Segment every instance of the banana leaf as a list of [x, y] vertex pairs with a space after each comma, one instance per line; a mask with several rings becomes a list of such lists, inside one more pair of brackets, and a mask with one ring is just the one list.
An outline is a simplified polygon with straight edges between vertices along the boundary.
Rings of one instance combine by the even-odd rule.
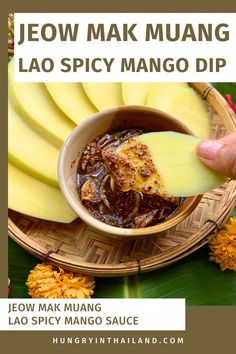
[[[95, 298], [186, 298], [187, 305], [236, 305], [236, 274], [232, 271], [228, 271], [221, 272], [218, 266], [214, 263], [209, 262], [208, 247], [206, 246], [183, 260], [163, 269], [151, 272], [128, 277], [110, 278], [96, 278]], [[28, 297], [27, 288], [25, 285], [29, 272], [39, 261], [17, 245], [11, 238], [9, 241], [9, 276], [11, 280], [11, 297], [22, 298]]]
[[236, 83], [211, 83], [224, 97], [226, 93], [227, 94], [230, 93], [234, 102], [236, 102]]
[[115, 279], [100, 279], [97, 284], [95, 296], [104, 298], [111, 297], [119, 297], [144, 298], [186, 298], [187, 305], [236, 305], [236, 276], [234, 272], [230, 271], [221, 272], [216, 264], [210, 263], [208, 257], [208, 249], [205, 247], [184, 260], [164, 269], [148, 273], [130, 277], [123, 278], [123, 284], [118, 286]]

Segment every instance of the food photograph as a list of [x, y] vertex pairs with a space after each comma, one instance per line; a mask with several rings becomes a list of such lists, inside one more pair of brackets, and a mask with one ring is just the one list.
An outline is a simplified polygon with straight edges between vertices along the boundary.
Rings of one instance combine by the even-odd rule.
[[185, 298], [187, 305], [207, 306], [212, 305], [236, 306], [236, 83], [178, 82], [17, 82], [14, 77], [14, 14], [8, 15], [8, 220], [9, 298], [48, 298], [52, 299], [101, 298]]

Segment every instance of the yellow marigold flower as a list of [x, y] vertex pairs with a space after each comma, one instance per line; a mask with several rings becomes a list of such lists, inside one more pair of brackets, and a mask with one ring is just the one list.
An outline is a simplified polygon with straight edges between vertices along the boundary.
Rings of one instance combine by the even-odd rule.
[[236, 235], [236, 217], [231, 217], [229, 221], [225, 226], [225, 227], [229, 234], [234, 235]]
[[44, 264], [37, 264], [33, 270], [31, 270], [27, 280], [28, 291], [29, 295], [33, 298], [89, 298], [95, 292], [93, 291], [95, 284], [94, 278], [91, 276], [69, 272], [59, 267], [55, 267], [51, 265], [42, 263]]
[[222, 271], [228, 269], [236, 271], [236, 217], [232, 217], [229, 222], [225, 224], [223, 229], [215, 236], [209, 241], [209, 246], [211, 250], [210, 255], [210, 260], [215, 262], [220, 265]]

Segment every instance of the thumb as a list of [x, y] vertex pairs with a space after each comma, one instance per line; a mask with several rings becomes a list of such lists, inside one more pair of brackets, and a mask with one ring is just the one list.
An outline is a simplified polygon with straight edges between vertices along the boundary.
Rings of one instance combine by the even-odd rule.
[[213, 170], [231, 178], [236, 179], [236, 144], [228, 144], [223, 141], [219, 140], [203, 140], [198, 144], [197, 149], [197, 154], [199, 159], [206, 165]]

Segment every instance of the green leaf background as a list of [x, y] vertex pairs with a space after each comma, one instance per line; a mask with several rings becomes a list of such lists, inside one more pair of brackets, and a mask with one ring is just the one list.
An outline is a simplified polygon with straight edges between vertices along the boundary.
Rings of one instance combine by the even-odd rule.
[[[186, 298], [187, 305], [236, 305], [236, 274], [232, 271], [228, 271], [221, 272], [218, 265], [209, 261], [208, 246], [205, 246], [183, 260], [176, 263], [165, 268], [147, 273], [127, 277], [109, 278], [96, 278], [95, 298], [122, 298], [126, 297], [135, 298]], [[28, 297], [27, 288], [25, 284], [30, 270], [40, 261], [28, 253], [9, 238], [9, 276], [11, 280], [11, 298], [24, 298]], [[235, 102], [236, 100], [236, 83], [212, 83], [222, 94], [231, 93]], [[234, 214], [236, 217], [236, 208]]]
[[236, 102], [236, 83], [211, 83], [223, 96], [228, 93], [230, 93], [234, 102]]

